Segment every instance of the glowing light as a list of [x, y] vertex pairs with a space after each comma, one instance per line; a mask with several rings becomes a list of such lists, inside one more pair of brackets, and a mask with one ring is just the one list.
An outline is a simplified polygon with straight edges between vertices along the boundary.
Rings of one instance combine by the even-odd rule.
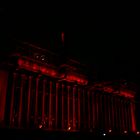
[[135, 96], [131, 94], [131, 93], [123, 91], [121, 91], [121, 95], [124, 95], [122, 96], [133, 98]]
[[68, 128], [68, 131], [72, 130], [71, 129], [70, 125]]
[[42, 124], [40, 124], [39, 126], [40, 130], [42, 128]]
[[138, 136], [140, 133], [138, 130], [136, 133]]
[[37, 56], [36, 54], [36, 58], [39, 58], [38, 54]]
[[77, 82], [78, 82], [82, 81], [78, 78], [77, 77]]
[[88, 81], [76, 76], [72, 75], [67, 75], [66, 78], [67, 80], [75, 82], [73, 81], [75, 81], [79, 83], [79, 84], [83, 84], [84, 85], [88, 83]]
[[111, 131], [113, 130], [109, 129], [109, 133], [113, 132]]
[[103, 136], [106, 136], [105, 132], [104, 134], [103, 132]]
[[125, 129], [124, 133], [126, 134], [127, 132]]
[[41, 72], [45, 73], [46, 72], [46, 68], [41, 68]]

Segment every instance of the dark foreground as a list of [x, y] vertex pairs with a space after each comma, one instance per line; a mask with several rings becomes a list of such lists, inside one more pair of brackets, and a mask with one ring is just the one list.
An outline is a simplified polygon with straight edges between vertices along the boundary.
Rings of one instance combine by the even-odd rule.
[[57, 139], [64, 140], [81, 139], [89, 140], [104, 139], [114, 139], [119, 140], [119, 138], [123, 138], [129, 140], [131, 140], [140, 139], [140, 136], [131, 133], [129, 134], [117, 134], [113, 133], [107, 134], [96, 133], [90, 132], [91, 133], [85, 132], [55, 132], [38, 129], [34, 130], [16, 129], [0, 129], [0, 138], [1, 140], [5, 139], [14, 140], [59, 140]]

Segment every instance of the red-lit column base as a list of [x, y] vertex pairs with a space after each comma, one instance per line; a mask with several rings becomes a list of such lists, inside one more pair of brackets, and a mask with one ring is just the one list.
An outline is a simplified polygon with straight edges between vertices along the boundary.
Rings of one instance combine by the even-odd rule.
[[45, 103], [46, 89], [46, 79], [44, 79], [43, 82], [43, 89], [42, 102], [42, 121], [44, 124], [45, 116]]
[[62, 117], [62, 129], [64, 129], [64, 84], [62, 84], [62, 97], [61, 95], [62, 99], [62, 115], [61, 113]]
[[21, 126], [22, 112], [22, 103], [23, 105], [22, 101], [23, 93], [23, 89], [25, 77], [25, 75], [23, 75], [21, 76], [21, 80], [20, 93], [19, 106], [18, 119], [18, 127], [22, 127]]
[[56, 123], [55, 122], [56, 127], [55, 125], [56, 129], [58, 125], [58, 89], [59, 85], [60, 84], [56, 83], [56, 119], [55, 117]]
[[11, 98], [10, 111], [10, 127], [12, 127], [14, 122], [13, 121], [13, 116], [14, 118], [13, 113], [14, 99], [15, 86], [16, 78], [17, 74], [15, 73], [14, 72], [13, 77], [12, 87]]
[[76, 87], [73, 87], [73, 130], [75, 130], [76, 126], [76, 121], [75, 108], [75, 97], [76, 91]]
[[80, 88], [78, 88], [78, 129], [80, 129], [80, 122], [81, 124], [80, 119]]
[[135, 132], [136, 131], [136, 127], [135, 114], [135, 105], [132, 101], [131, 103], [131, 114], [132, 126], [132, 131]]
[[49, 101], [49, 128], [53, 127], [52, 126], [52, 109], [51, 111], [52, 107], [52, 81], [50, 81], [50, 88]]
[[68, 125], [69, 128], [70, 124], [70, 99], [69, 98], [70, 94], [69, 96], [70, 92], [69, 94], [70, 88], [70, 86], [67, 86], [68, 91], [67, 94], [67, 103], [68, 107], [67, 105], [68, 109], [67, 107], [68, 113], [67, 115], [69, 116], [67, 116], [68, 122], [67, 126]]
[[37, 77], [36, 80], [36, 89], [35, 102], [35, 113], [34, 118], [35, 116], [35, 125], [39, 123], [37, 122], [38, 118], [38, 87], [39, 81], [39, 77]]
[[90, 128], [90, 92], [88, 91], [87, 95], [88, 93], [88, 128]]
[[30, 100], [31, 92], [31, 88], [32, 80], [32, 76], [29, 76], [29, 80], [28, 89], [28, 96], [27, 109], [27, 126], [29, 126], [30, 112], [30, 102], [31, 98]]

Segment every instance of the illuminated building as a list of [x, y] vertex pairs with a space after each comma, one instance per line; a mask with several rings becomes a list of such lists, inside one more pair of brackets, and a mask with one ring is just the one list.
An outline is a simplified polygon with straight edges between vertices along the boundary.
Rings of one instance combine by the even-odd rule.
[[20, 47], [18, 46], [16, 50], [11, 53], [5, 62], [1, 63], [0, 78], [0, 121], [1, 127], [20, 128], [38, 128], [48, 130], [77, 131], [88, 131], [98, 129], [105, 130], [110, 133], [114, 131], [125, 132], [136, 131], [135, 108], [135, 104], [134, 99], [135, 93], [133, 90], [129, 90], [126, 86], [120, 83], [115, 85], [114, 83], [118, 83], [118, 81], [106, 82], [93, 82], [93, 84], [89, 84], [86, 74], [82, 71], [84, 66], [75, 61], [71, 59], [66, 59], [65, 61], [58, 55], [48, 51], [26, 43], [23, 43]]

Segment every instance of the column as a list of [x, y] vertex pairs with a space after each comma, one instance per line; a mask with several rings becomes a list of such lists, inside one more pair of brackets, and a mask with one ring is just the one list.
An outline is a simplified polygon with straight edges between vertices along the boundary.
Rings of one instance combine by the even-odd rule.
[[70, 88], [70, 86], [67, 86], [67, 91], [68, 89], [67, 96], [67, 101], [68, 105], [67, 103], [68, 106], [67, 111], [68, 109], [68, 115], [67, 113], [68, 117], [67, 115], [68, 119], [68, 128], [70, 125], [70, 98], [69, 100], [70, 97], [69, 96], [70, 92], [69, 94]]
[[81, 120], [80, 115], [80, 88], [78, 88], [78, 129], [80, 129], [80, 122], [81, 124], [80, 118]]
[[87, 92], [88, 96], [88, 128], [90, 128], [90, 92], [89, 91]]
[[94, 92], [92, 92], [92, 117], [93, 121], [92, 119], [93, 123], [92, 121], [92, 127], [95, 128], [95, 109], [94, 96]]
[[86, 127], [86, 116], [84, 115], [86, 115], [85, 111], [86, 113], [85, 106], [85, 90], [83, 88], [83, 116], [84, 120], [83, 118], [84, 122], [83, 125], [84, 123], [84, 130]]
[[38, 124], [38, 89], [39, 81], [39, 77], [37, 77], [36, 80], [36, 88], [35, 101], [35, 113], [34, 118], [35, 116], [35, 125]]
[[2, 71], [4, 70], [0, 70], [0, 122], [3, 126], [4, 124], [4, 119], [5, 113], [6, 99], [7, 90], [8, 80], [8, 76], [9, 74], [6, 70]]
[[21, 126], [22, 112], [22, 108], [23, 102], [22, 104], [23, 92], [23, 88], [25, 79], [25, 75], [22, 75], [21, 78], [20, 92], [19, 106], [18, 119], [18, 125], [19, 129]]
[[117, 100], [117, 104], [118, 114], [118, 130], [120, 130], [121, 124], [120, 109], [120, 100], [118, 96]]
[[64, 84], [62, 84], [62, 97], [61, 95], [62, 99], [62, 115], [61, 113], [62, 117], [62, 129], [64, 129]]
[[10, 124], [11, 128], [14, 122], [13, 121], [13, 116], [14, 118], [13, 114], [14, 100], [15, 84], [17, 75], [15, 72], [13, 75], [12, 87], [11, 96], [10, 110]]
[[117, 97], [115, 97], [114, 100], [114, 104], [115, 110], [114, 108], [115, 112], [115, 122], [116, 126], [115, 124], [116, 128], [117, 129], [118, 129], [118, 125], [119, 121], [118, 123], [118, 118], [117, 109], [118, 111], [117, 102]]
[[96, 93], [96, 100], [95, 98], [96, 104], [96, 127], [99, 127], [99, 105], [98, 107], [99, 104], [98, 99], [98, 95]]
[[103, 98], [104, 102], [104, 126], [106, 130], [109, 126], [110, 129], [110, 122], [107, 120], [111, 120], [108, 118], [110, 117], [109, 114], [110, 113], [109, 106], [109, 100], [107, 101], [108, 96], [107, 95], [103, 95], [104, 100]]
[[73, 128], [75, 131], [76, 125], [76, 120], [75, 107], [75, 97], [76, 91], [76, 87], [73, 87]]
[[50, 81], [50, 88], [49, 101], [49, 128], [53, 127], [52, 126], [52, 81]]
[[43, 89], [42, 102], [42, 121], [44, 124], [45, 118], [45, 104], [46, 90], [46, 79], [44, 79], [43, 82]]
[[123, 101], [121, 99], [121, 105], [120, 103], [121, 107], [120, 109], [121, 111], [122, 123], [122, 129], [124, 132], [125, 128], [125, 124], [124, 120], [125, 122], [124, 118], [125, 120], [124, 115], [124, 110]]
[[128, 101], [128, 114], [129, 126], [129, 131], [131, 131], [131, 112], [130, 101]]
[[56, 119], [55, 117], [56, 123], [55, 122], [56, 127], [55, 125], [56, 129], [58, 126], [58, 89], [59, 85], [60, 84], [56, 83]]
[[130, 103], [131, 109], [131, 117], [132, 127], [132, 131], [135, 132], [136, 130], [136, 126], [135, 113], [135, 106], [134, 102], [132, 102]]
[[125, 130], [128, 130], [128, 121], [127, 110], [126, 101], [124, 101], [124, 116], [125, 120], [124, 118], [125, 122]]
[[113, 104], [114, 106], [113, 102], [113, 98], [115, 97], [110, 97], [111, 99], [111, 110], [112, 122], [112, 127], [114, 130], [114, 122], [115, 124], [114, 117], [114, 108]]
[[100, 121], [99, 119], [100, 124], [100, 128], [103, 128], [103, 120], [102, 107], [102, 94], [99, 94], [99, 106], [98, 104], [99, 108], [100, 115], [99, 113], [100, 116], [99, 117]]
[[[112, 125], [111, 118], [111, 107], [110, 102], [111, 102], [109, 94], [107, 97], [107, 107], [106, 112], [108, 112], [108, 119], [109, 129], [112, 129], [111, 123]], [[107, 124], [106, 123], [106, 125], [107, 125]]]
[[29, 76], [28, 90], [28, 94], [27, 105], [27, 126], [29, 127], [30, 113], [30, 102], [31, 98], [30, 100], [31, 92], [31, 88], [32, 80], [32, 76]]
[[120, 99], [118, 99], [118, 114], [119, 118], [118, 116], [119, 122], [119, 130], [121, 130], [121, 129], [122, 125], [121, 127], [122, 123], [121, 116], [121, 112], [120, 107], [121, 109], [120, 103]]

